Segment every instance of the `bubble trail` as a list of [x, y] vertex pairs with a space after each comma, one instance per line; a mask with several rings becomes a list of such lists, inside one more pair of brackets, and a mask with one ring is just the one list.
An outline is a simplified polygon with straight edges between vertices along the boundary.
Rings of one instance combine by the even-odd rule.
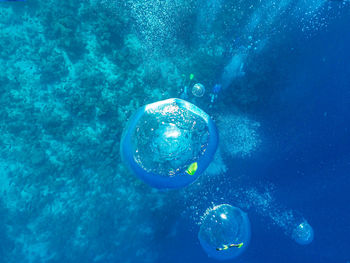
[[311, 243], [313, 241], [314, 233], [312, 228], [305, 218], [297, 211], [283, 208], [281, 205], [277, 204], [271, 193], [273, 186], [270, 185], [262, 192], [255, 188], [248, 189], [246, 190], [236, 191], [236, 196], [235, 200], [238, 200], [240, 206], [248, 210], [252, 210], [264, 217], [271, 220], [272, 224], [282, 229], [283, 233], [293, 240], [299, 244], [304, 245]]

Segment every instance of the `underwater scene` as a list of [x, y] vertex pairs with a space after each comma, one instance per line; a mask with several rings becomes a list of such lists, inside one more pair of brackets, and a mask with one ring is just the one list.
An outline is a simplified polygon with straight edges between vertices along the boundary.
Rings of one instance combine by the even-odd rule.
[[270, 263], [350, 263], [350, 0], [45, 0], [0, 0], [0, 263], [212, 263], [219, 262]]

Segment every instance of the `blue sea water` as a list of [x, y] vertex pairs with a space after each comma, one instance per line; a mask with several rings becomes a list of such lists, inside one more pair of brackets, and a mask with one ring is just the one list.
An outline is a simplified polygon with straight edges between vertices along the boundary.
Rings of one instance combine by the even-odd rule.
[[[0, 2], [0, 262], [153, 262], [166, 263], [219, 262], [206, 255], [198, 239], [201, 217], [208, 208], [227, 203], [240, 208], [247, 213], [251, 224], [251, 242], [242, 255], [226, 262], [333, 262], [348, 263], [350, 259], [350, 210], [349, 206], [350, 166], [350, 7], [349, 1], [303, 0], [296, 1], [184, 0], [121, 1], [117, 0], [51, 1]], [[186, 98], [208, 113], [217, 124], [220, 142], [216, 157], [205, 173], [193, 184], [182, 189], [167, 191], [154, 189], [137, 179], [122, 163], [119, 152], [121, 135], [130, 116], [142, 105], [183, 95], [185, 85], [203, 83], [206, 92], [203, 97], [195, 97], [188, 93]], [[299, 245], [293, 239], [293, 229], [306, 220], [313, 227], [314, 239], [309, 245]], [[222, 84], [222, 89], [212, 104], [209, 95], [214, 84]], [[192, 72], [195, 78], [193, 83], [188, 78]]]

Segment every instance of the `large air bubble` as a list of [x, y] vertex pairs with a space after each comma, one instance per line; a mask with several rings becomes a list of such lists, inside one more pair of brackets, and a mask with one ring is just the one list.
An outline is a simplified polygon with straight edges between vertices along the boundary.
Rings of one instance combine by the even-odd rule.
[[203, 96], [205, 92], [205, 88], [203, 84], [199, 83], [197, 83], [193, 86], [192, 90], [192, 94], [196, 97], [201, 97]]
[[301, 245], [306, 245], [310, 244], [313, 240], [314, 236], [314, 232], [313, 229], [309, 223], [305, 220], [294, 228], [292, 233], [292, 237], [296, 242], [297, 243]]
[[185, 186], [195, 181], [198, 177], [208, 166], [212, 160], [218, 144], [218, 136], [216, 126], [209, 116], [199, 108], [189, 102], [179, 99], [170, 99], [142, 106], [134, 115], [130, 120], [124, 132], [121, 143], [121, 154], [124, 161], [133, 172], [142, 180], [152, 186], [158, 188], [177, 188]]
[[227, 204], [222, 204], [207, 210], [202, 220], [198, 236], [200, 243], [207, 254], [210, 257], [221, 260], [225, 260], [234, 258], [240, 255], [247, 247], [249, 243], [251, 235], [250, 224], [247, 214], [238, 208]]

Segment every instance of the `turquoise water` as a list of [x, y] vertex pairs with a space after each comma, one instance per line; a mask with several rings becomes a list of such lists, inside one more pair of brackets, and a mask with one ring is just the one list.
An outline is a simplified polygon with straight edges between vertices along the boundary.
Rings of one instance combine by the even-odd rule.
[[[134, 263], [217, 262], [207, 256], [197, 238], [202, 216], [208, 208], [227, 203], [240, 208], [248, 214], [251, 224], [251, 242], [243, 254], [231, 262], [350, 262], [348, 190], [349, 186], [350, 60], [350, 13], [348, 1], [304, 0], [293, 1], [189, 0], [119, 0], [49, 1], [27, 0], [0, 3], [0, 262], [113, 262]], [[121, 161], [120, 144], [122, 132], [133, 113], [143, 105], [184, 95], [186, 85], [188, 100], [208, 113], [218, 127], [220, 142], [214, 161], [195, 183], [180, 190], [160, 191], [150, 187], [133, 175]], [[304, 222], [308, 222], [314, 231], [314, 240], [307, 246], [296, 244], [293, 230]], [[205, 95], [196, 98], [191, 92], [195, 82], [205, 85]], [[221, 84], [222, 88], [215, 99], [211, 98], [215, 84]]]

